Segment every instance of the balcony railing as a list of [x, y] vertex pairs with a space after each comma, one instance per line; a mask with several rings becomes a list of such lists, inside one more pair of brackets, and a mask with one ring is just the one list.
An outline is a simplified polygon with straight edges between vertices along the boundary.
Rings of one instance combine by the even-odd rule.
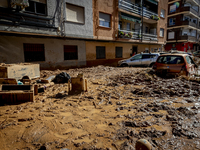
[[186, 6], [188, 7], [182, 7], [180, 10], [180, 12], [187, 11], [189, 11], [193, 13], [198, 16], [198, 12], [194, 9], [192, 7]]
[[185, 20], [184, 21], [180, 21], [175, 23], [175, 24], [172, 25], [168, 24], [168, 27], [177, 26], [187, 25], [197, 28], [199, 28], [199, 26], [193, 22]]
[[[200, 4], [200, 1], [198, 0], [192, 0], [194, 1], [199, 4]], [[169, 0], [169, 2], [176, 1], [174, 0]]]
[[144, 33], [141, 35], [142, 34], [138, 31], [139, 32], [135, 32], [124, 30], [119, 30], [118, 33], [118, 37], [120, 38], [127, 39], [140, 40], [141, 38], [145, 41], [158, 41], [157, 36], [158, 35]]
[[[129, 2], [125, 0], [120, 0], [119, 3], [119, 8], [130, 12], [133, 13], [137, 14], [142, 16], [142, 8], [138, 6], [135, 4]], [[158, 14], [146, 9], [147, 8], [143, 7], [143, 16], [151, 19], [153, 15], [154, 16], [158, 16]]]
[[158, 35], [151, 34], [143, 33], [143, 40], [148, 41], [158, 41], [157, 36]]
[[177, 40], [184, 40], [196, 42], [198, 41], [196, 36], [190, 36], [186, 35], [182, 35], [178, 37]]
[[49, 28], [56, 29], [56, 28], [53, 22], [53, 18], [45, 17], [46, 16], [41, 16], [19, 12], [13, 11], [13, 10], [8, 8], [4, 8], [0, 7], [0, 24], [6, 25], [10, 25], [21, 26], [21, 25], [28, 26], [41, 27], [45, 28]]

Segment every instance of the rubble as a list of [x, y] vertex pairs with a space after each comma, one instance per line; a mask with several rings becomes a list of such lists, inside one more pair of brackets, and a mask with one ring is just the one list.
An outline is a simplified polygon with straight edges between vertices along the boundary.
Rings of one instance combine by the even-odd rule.
[[[180, 149], [196, 149], [199, 147], [200, 139], [200, 120], [199, 111], [200, 107], [199, 86], [199, 81], [191, 80], [182, 77], [174, 78], [161, 78], [154, 74], [150, 69], [125, 67], [125, 68], [102, 66], [97, 67], [50, 71], [48, 70], [42, 70], [40, 74], [41, 78], [31, 80], [31, 85], [27, 84], [23, 86], [35, 86], [34, 90], [39, 93], [33, 96], [36, 98], [33, 102], [27, 102], [16, 105], [6, 105], [0, 107], [0, 141], [4, 144], [0, 144], [0, 149], [4, 149], [8, 146], [8, 149], [135, 149], [136, 143], [139, 139], [143, 139], [147, 140], [153, 149]], [[48, 79], [48, 77], [55, 76], [65, 71], [71, 78], [71, 82], [61, 83], [47, 82], [49, 83], [37, 83], [36, 80]], [[70, 90], [74, 90], [79, 87], [80, 92], [70, 95]], [[72, 84], [69, 88], [69, 84], [75, 83], [80, 83], [74, 88]], [[85, 83], [83, 79], [87, 79], [87, 93]], [[78, 82], [74, 82], [73, 79], [77, 80]]]

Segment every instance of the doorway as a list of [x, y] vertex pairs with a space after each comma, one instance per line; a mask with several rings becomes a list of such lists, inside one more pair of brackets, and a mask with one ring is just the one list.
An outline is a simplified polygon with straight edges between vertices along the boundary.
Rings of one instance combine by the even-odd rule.
[[137, 46], [133, 46], [132, 48], [132, 52], [131, 56], [133, 56], [133, 54], [137, 54], [138, 52]]

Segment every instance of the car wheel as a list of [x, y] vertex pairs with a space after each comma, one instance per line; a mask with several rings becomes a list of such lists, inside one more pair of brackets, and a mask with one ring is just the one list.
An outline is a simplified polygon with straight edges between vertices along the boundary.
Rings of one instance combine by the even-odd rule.
[[156, 63], [151, 63], [149, 66], [150, 67], [154, 67], [152, 66]]
[[128, 67], [128, 64], [121, 64], [121, 67]]

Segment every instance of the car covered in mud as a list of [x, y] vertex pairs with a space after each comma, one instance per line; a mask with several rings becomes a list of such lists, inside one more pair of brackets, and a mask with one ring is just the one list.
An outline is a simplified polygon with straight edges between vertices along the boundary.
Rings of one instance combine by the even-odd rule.
[[195, 74], [197, 69], [197, 66], [193, 60], [190, 55], [186, 54], [165, 54], [160, 56], [159, 56], [156, 62], [153, 66], [153, 68], [156, 72], [156, 73], [164, 75], [169, 74], [185, 75], [187, 76]]
[[148, 66], [152, 67], [154, 63], [155, 63], [157, 59], [160, 55], [159, 53], [140, 53], [142, 54], [138, 54], [134, 56], [131, 56], [133, 57], [127, 59], [121, 60], [118, 62], [118, 66], [124, 67], [133, 66]]

